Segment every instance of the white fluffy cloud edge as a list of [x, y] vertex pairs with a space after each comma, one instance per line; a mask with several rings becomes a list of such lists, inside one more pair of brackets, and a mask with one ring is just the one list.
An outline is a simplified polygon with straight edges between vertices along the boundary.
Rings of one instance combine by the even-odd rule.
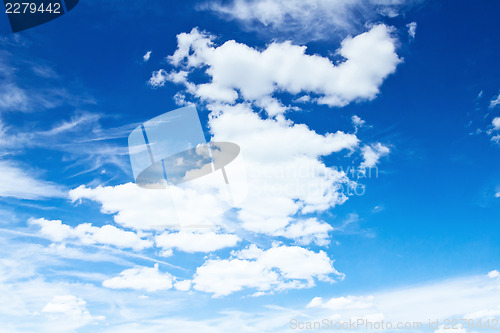
[[[168, 72], [163, 69], [153, 72], [149, 84], [154, 87], [161, 87], [168, 81], [184, 85], [189, 93], [203, 100], [233, 103], [239, 98], [255, 102], [256, 106], [264, 108], [270, 115], [277, 115], [288, 109], [271, 96], [276, 92], [285, 92], [296, 95], [303, 94], [302, 99], [330, 106], [344, 106], [354, 101], [371, 100], [375, 98], [383, 81], [391, 74], [395, 72], [397, 66], [401, 61], [396, 52], [397, 39], [393, 36], [394, 28], [381, 24], [374, 26], [368, 31], [353, 37], [348, 37], [343, 40], [340, 48], [334, 52], [344, 60], [334, 64], [330, 59], [317, 55], [306, 55], [306, 47], [295, 45], [288, 41], [280, 43], [274, 42], [261, 51], [231, 40], [216, 48], [213, 43], [214, 37], [195, 28], [189, 33], [182, 33], [177, 36], [178, 48], [173, 55], [168, 58], [172, 65], [181, 69]], [[191, 70], [207, 66], [205, 73], [211, 77], [211, 82], [196, 84], [188, 80]]]

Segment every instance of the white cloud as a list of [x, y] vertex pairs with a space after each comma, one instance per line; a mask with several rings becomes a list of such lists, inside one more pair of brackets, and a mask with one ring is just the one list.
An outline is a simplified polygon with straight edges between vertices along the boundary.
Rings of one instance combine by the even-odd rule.
[[275, 235], [278, 236], [282, 236], [288, 238], [295, 239], [298, 244], [304, 245], [308, 245], [312, 243], [322, 246], [326, 245], [330, 242], [328, 233], [334, 229], [329, 224], [322, 221], [319, 221], [315, 218], [310, 218], [310, 219], [294, 221], [285, 228], [276, 232]]
[[345, 202], [347, 198], [342, 189], [351, 184], [345, 173], [327, 167], [319, 160], [319, 156], [327, 155], [347, 149], [357, 148], [358, 142], [357, 136], [339, 131], [331, 134], [319, 135], [302, 124], [295, 124], [281, 119], [261, 119], [247, 104], [233, 106], [222, 106], [211, 111], [217, 115], [210, 119], [209, 124], [214, 140], [234, 142], [240, 146], [248, 179], [248, 193], [245, 201], [238, 205], [238, 215], [244, 229], [256, 232], [261, 232], [273, 235], [284, 229], [292, 220], [292, 216], [298, 213], [309, 213], [325, 210]]
[[103, 320], [106, 318], [102, 316], [92, 316], [86, 306], [87, 302], [78, 297], [71, 295], [64, 295], [62, 296], [56, 296], [48, 303], [45, 306], [42, 310], [42, 312], [48, 315], [53, 319], [66, 321], [70, 320], [78, 327], [87, 325], [98, 320]]
[[174, 288], [177, 290], [182, 291], [187, 291], [191, 289], [192, 282], [189, 280], [184, 280], [180, 281], [176, 281], [174, 284]]
[[[284, 108], [270, 96], [277, 91], [293, 94], [312, 93], [319, 95], [315, 102], [332, 106], [344, 106], [354, 101], [374, 99], [379, 92], [379, 88], [386, 77], [394, 72], [401, 60], [396, 53], [396, 39], [392, 35], [392, 28], [381, 24], [373, 27], [368, 31], [357, 36], [345, 38], [336, 53], [346, 60], [334, 65], [331, 60], [317, 55], [306, 55], [306, 47], [294, 45], [289, 42], [271, 43], [263, 52], [232, 40], [218, 47], [213, 46], [213, 37], [194, 29], [189, 33], [182, 33], [177, 36], [178, 48], [169, 59], [174, 66], [183, 67], [182, 72], [206, 65], [206, 72], [211, 78], [210, 82], [187, 86], [189, 92], [204, 100], [232, 103], [239, 97], [249, 101], [254, 101], [259, 107], [272, 106], [265, 109], [272, 115], [283, 112]], [[149, 83], [154, 86], [162, 86], [168, 78], [171, 82], [175, 72], [168, 75], [163, 69], [153, 73]]]
[[143, 59], [144, 62], [148, 62], [150, 58], [152, 51], [150, 51], [152, 50], [148, 51], [144, 54]]
[[390, 149], [387, 147], [379, 143], [376, 144], [371, 146], [365, 146], [361, 148], [364, 160], [360, 166], [362, 168], [370, 168], [376, 166], [376, 165], [379, 161], [381, 157], [388, 155], [390, 153]]
[[127, 289], [142, 290], [150, 292], [172, 289], [175, 278], [167, 272], [163, 273], [159, 270], [158, 264], [155, 264], [153, 268], [145, 267], [138, 267], [122, 271], [119, 275], [103, 282], [103, 287], [114, 289]]
[[251, 288], [263, 292], [268, 292], [311, 287], [315, 285], [314, 278], [323, 281], [332, 281], [330, 275], [342, 276], [332, 267], [332, 262], [323, 250], [317, 253], [297, 246], [274, 246], [267, 250], [262, 250], [253, 245], [246, 249], [232, 253], [234, 257], [227, 259], [210, 259], [202, 266], [198, 268], [193, 279], [193, 288], [197, 290], [212, 293], [214, 298], [228, 295], [246, 288]]
[[[277, 92], [287, 92], [293, 95], [312, 94], [314, 102], [336, 106], [342, 106], [354, 101], [375, 99], [384, 78], [394, 71], [400, 60], [395, 51], [396, 40], [392, 35], [392, 28], [379, 24], [360, 36], [344, 39], [338, 54], [346, 59], [335, 66], [328, 58], [306, 54], [306, 48], [288, 43], [273, 43], [263, 50], [254, 49], [231, 40], [218, 47], [213, 46], [210, 36], [194, 30], [190, 33], [178, 35], [178, 48], [169, 60], [178, 70], [169, 73], [163, 69], [154, 72], [149, 82], [152, 87], [161, 87], [168, 81], [185, 85], [187, 94], [194, 95], [208, 102], [207, 108], [211, 111], [208, 124], [214, 141], [234, 142], [240, 146], [248, 177], [249, 189], [246, 200], [237, 204], [234, 213], [238, 220], [230, 221], [215, 217], [210, 213], [219, 209], [220, 204], [215, 196], [203, 197], [192, 187], [193, 193], [174, 187], [167, 191], [157, 191], [140, 188], [134, 184], [90, 188], [82, 185], [68, 193], [73, 201], [87, 199], [100, 203], [102, 213], [113, 214], [116, 223], [135, 230], [160, 229], [176, 229], [187, 225], [177, 224], [180, 210], [190, 218], [183, 219], [196, 226], [220, 224], [223, 230], [230, 230], [228, 224], [236, 225], [236, 234], [210, 232], [167, 232], [156, 237], [156, 245], [164, 250], [159, 255], [170, 256], [174, 249], [189, 252], [209, 252], [236, 245], [247, 231], [293, 239], [298, 244], [316, 244], [322, 246], [328, 244], [328, 234], [333, 228], [326, 223], [304, 215], [321, 212], [346, 202], [347, 196], [342, 189], [355, 185], [344, 173], [326, 166], [320, 157], [342, 152], [352, 152], [359, 149], [360, 142], [356, 135], [338, 131], [321, 135], [302, 124], [296, 124], [284, 118], [286, 107], [273, 94]], [[260, 293], [311, 287], [318, 281], [332, 281], [332, 276], [343, 277], [332, 267], [332, 262], [323, 251], [315, 252], [296, 246], [275, 246], [271, 249], [261, 250], [254, 246], [234, 253], [229, 259], [210, 259], [197, 269], [192, 281], [176, 281], [172, 274], [159, 272], [158, 268], [138, 267], [124, 271], [118, 276], [104, 282], [102, 286], [119, 289], [126, 288], [152, 291], [171, 289], [204, 291], [220, 297], [248, 288]], [[379, 144], [367, 147], [373, 152], [364, 162], [374, 164], [389, 149]], [[190, 73], [198, 70], [205, 71], [212, 80], [199, 84], [190, 82]], [[97, 230], [88, 225], [85, 239], [95, 240]], [[273, 117], [263, 118], [252, 107], [263, 108]], [[173, 198], [181, 203], [182, 209], [169, 205]], [[76, 232], [77, 228], [72, 229], [62, 228], [61, 234]], [[231, 106], [239, 96], [248, 101]], [[361, 126], [362, 120], [357, 118], [357, 125]]]
[[65, 197], [66, 195], [60, 186], [53, 184], [53, 183], [37, 179], [24, 170], [10, 162], [4, 160], [0, 160], [0, 173], [2, 176], [2, 181], [0, 184], [0, 197], [12, 197], [22, 199], [39, 199], [57, 197]]
[[151, 77], [148, 82], [148, 84], [155, 88], [164, 86], [164, 85], [167, 80], [167, 73], [162, 69], [153, 72]]
[[414, 39], [416, 35], [417, 24], [416, 22], [412, 22], [406, 25], [408, 29], [408, 33], [412, 40], [413, 39]]
[[[392, 35], [392, 29], [384, 25], [378, 25], [357, 37], [344, 39], [339, 53], [347, 59], [336, 66], [327, 58], [305, 54], [305, 48], [288, 43], [272, 43], [262, 52], [231, 40], [218, 47], [213, 46], [212, 37], [196, 30], [178, 35], [178, 48], [169, 59], [179, 70], [169, 73], [162, 69], [153, 73], [150, 84], [157, 87], [169, 80], [186, 85], [186, 92], [209, 101], [209, 126], [214, 141], [227, 141], [239, 144], [249, 184], [247, 199], [236, 205], [236, 214], [243, 230], [293, 238], [298, 244], [327, 244], [329, 226], [297, 215], [321, 212], [344, 203], [348, 199], [345, 189], [357, 185], [343, 172], [327, 167], [320, 158], [346, 150], [355, 151], [360, 145], [356, 135], [339, 131], [322, 135], [316, 133], [303, 124], [295, 124], [281, 115], [287, 108], [272, 94], [277, 91], [295, 94], [306, 92], [315, 94], [317, 102], [340, 106], [356, 100], [374, 98], [384, 78], [394, 71], [400, 60], [395, 52], [395, 39]], [[102, 213], [113, 214], [116, 223], [135, 229], [174, 228], [180, 211], [187, 212], [189, 216], [186, 220], [195, 225], [225, 225], [228, 221], [213, 218], [210, 212], [219, 210], [220, 203], [214, 196], [195, 200], [184, 192], [152, 191], [139, 188], [133, 184], [92, 188], [81, 186], [69, 192], [72, 200], [87, 199], [100, 203]], [[379, 144], [362, 151], [371, 159], [365, 163], [375, 163], [389, 149]], [[213, 79], [209, 82], [198, 84], [189, 81], [189, 73], [201, 69]], [[191, 201], [198, 203], [197, 207], [186, 205], [182, 209], [168, 205], [172, 198], [186, 198], [183, 203]], [[263, 119], [252, 107], [262, 107], [275, 117]], [[229, 105], [223, 103], [232, 102], [239, 96], [251, 102]], [[205, 243], [207, 252], [214, 248]], [[303, 220], [294, 224], [294, 219]], [[202, 203], [205, 207], [198, 207]]]
[[25, 91], [16, 85], [12, 83], [7, 83], [5, 84], [0, 84], [0, 110], [10, 111], [25, 110], [28, 108], [28, 103], [29, 99]]
[[500, 280], [484, 275], [452, 279], [406, 287], [393, 289], [372, 293], [368, 295], [353, 295], [341, 297], [334, 297], [326, 301], [321, 297], [313, 298], [308, 306], [315, 311], [314, 316], [320, 318], [324, 315], [331, 314], [332, 310], [342, 318], [362, 318], [369, 314], [383, 314], [384, 320], [395, 322], [420, 321], [426, 323], [430, 319], [434, 320], [438, 318], [442, 321], [446, 318], [469, 318], [468, 315], [472, 315], [476, 318], [497, 315], [500, 296]]
[[136, 233], [119, 229], [111, 225], [105, 225], [101, 227], [97, 227], [93, 226], [89, 223], [84, 223], [72, 228], [71, 226], [63, 224], [60, 220], [47, 220], [42, 218], [40, 219], [31, 219], [30, 223], [40, 226], [40, 233], [54, 242], [63, 242], [70, 239], [76, 239], [81, 243], [85, 245], [99, 244], [112, 245], [121, 248], [131, 248], [138, 251], [142, 250], [153, 246], [153, 241], [141, 239]]
[[415, 1], [391, 0], [310, 0], [306, 1], [296, 0], [233, 0], [228, 2], [210, 1], [200, 8], [214, 11], [221, 14], [221, 18], [238, 20], [248, 29], [266, 32], [266, 36], [284, 35], [288, 38], [298, 38], [303, 40], [326, 39], [331, 39], [341, 35], [356, 33], [360, 30], [369, 22], [377, 20], [384, 16], [396, 17]]
[[164, 233], [155, 237], [156, 245], [157, 246], [167, 250], [175, 248], [187, 252], [212, 252], [223, 248], [236, 246], [241, 239], [236, 235], [230, 234], [224, 234], [216, 233], [212, 231], [199, 233], [201, 232], [187, 231], [183, 230], [175, 233]]
[[498, 305], [494, 308], [488, 309], [484, 309], [470, 313], [464, 316], [464, 318], [477, 319], [491, 319], [500, 317], [500, 305]]
[[51, 240], [57, 242], [61, 242], [73, 236], [74, 230], [68, 225], [63, 224], [60, 220], [48, 220], [42, 218], [38, 219], [33, 219], [29, 221], [31, 224], [35, 224], [40, 226], [40, 230], [41, 234], [47, 237]]
[[492, 125], [494, 126], [494, 130], [496, 130], [500, 129], [500, 117], [495, 117], [492, 121]]
[[490, 101], [490, 103], [489, 108], [492, 109], [496, 107], [496, 106], [500, 104], [500, 93]]
[[84, 199], [92, 200], [101, 204], [101, 211], [106, 214], [114, 214], [115, 222], [128, 228], [139, 230], [152, 230], [178, 229], [184, 227], [203, 227], [212, 226], [219, 221], [219, 215], [226, 209], [218, 193], [205, 193], [195, 188], [188, 188], [172, 186], [167, 190], [158, 190], [144, 189], [133, 183], [121, 184], [123, 185], [91, 188], [81, 186], [68, 192], [70, 197], [73, 201]]
[[320, 307], [328, 309], [334, 311], [344, 310], [365, 309], [372, 307], [374, 298], [373, 296], [349, 296], [345, 297], [332, 298], [324, 303], [321, 297], [317, 297], [312, 300], [307, 306], [307, 308]]
[[[343, 203], [348, 198], [342, 192], [342, 187], [352, 185], [345, 173], [326, 167], [318, 157], [347, 149], [355, 149], [359, 143], [356, 135], [339, 132], [324, 135], [320, 135], [310, 130], [307, 126], [277, 119], [261, 119], [247, 104], [235, 106], [225, 106], [213, 111], [209, 124], [215, 141], [237, 143], [240, 147], [248, 181], [248, 197], [236, 206], [238, 210], [237, 214], [244, 229], [274, 235], [288, 225], [295, 214], [322, 211]], [[190, 193], [172, 186], [168, 191], [143, 189], [133, 184], [124, 185], [92, 188], [81, 186], [68, 192], [72, 200], [87, 199], [95, 201], [102, 205], [101, 211], [107, 214], [113, 214], [116, 223], [135, 229], [176, 228], [190, 224], [199, 226], [219, 224], [224, 225], [224, 221], [213, 214], [222, 209], [221, 202], [216, 195], [202, 196], [194, 187]], [[313, 237], [310, 228], [301, 228], [307, 234], [301, 236], [289, 229], [287, 235]], [[169, 204], [174, 198], [180, 203], [175, 207]], [[177, 218], [179, 214], [185, 215], [180, 224]]]
[[488, 274], [488, 277], [493, 278], [491, 279], [496, 278], [500, 278], [500, 272], [496, 270], [492, 270], [494, 271], [490, 271]]
[[360, 127], [364, 126], [366, 122], [359, 117], [360, 116], [354, 115], [351, 117], [352, 123], [353, 123], [355, 127]]

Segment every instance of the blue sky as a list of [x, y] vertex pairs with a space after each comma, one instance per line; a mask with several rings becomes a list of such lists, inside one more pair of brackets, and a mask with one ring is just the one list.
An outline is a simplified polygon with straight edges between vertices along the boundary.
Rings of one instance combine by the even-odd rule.
[[[0, 169], [0, 236], [3, 243], [0, 264], [0, 332], [234, 332], [290, 332], [290, 320], [365, 318], [395, 322], [441, 320], [439, 327], [423, 327], [423, 331], [443, 331], [446, 318], [494, 319], [500, 317], [500, 226], [497, 220], [500, 212], [500, 82], [498, 20], [498, 1], [354, 0], [350, 1], [218, 0], [173, 2], [152, 0], [136, 2], [83, 1], [62, 17], [24, 32], [11, 34], [6, 15], [0, 22]], [[248, 184], [247, 198], [220, 216], [207, 216], [220, 204], [196, 204], [199, 193], [181, 200], [178, 210], [190, 215], [186, 224], [206, 223], [213, 228], [157, 228], [158, 224], [169, 224], [173, 211], [165, 204], [168, 192], [140, 189], [135, 185], [128, 153], [128, 134], [140, 124], [163, 113], [190, 104], [196, 105], [206, 139], [235, 142], [240, 146]], [[304, 170], [313, 172], [298, 176], [265, 174], [270, 170]], [[359, 168], [373, 172], [370, 177], [355, 177]]]

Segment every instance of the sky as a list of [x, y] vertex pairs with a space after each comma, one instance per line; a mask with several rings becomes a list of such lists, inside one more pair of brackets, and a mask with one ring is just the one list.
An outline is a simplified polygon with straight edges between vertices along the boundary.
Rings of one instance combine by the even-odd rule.
[[[6, 14], [0, 20], [0, 238], [0, 332], [291, 332], [335, 329], [327, 326], [306, 330], [308, 324], [357, 320], [392, 323], [385, 331], [399, 331], [397, 323], [423, 322], [411, 332], [465, 332], [496, 331], [500, 317], [500, 89], [498, 1], [431, 0], [280, 0], [114, 1], [82, 0], [74, 9], [55, 20], [21, 32], [11, 33]], [[128, 138], [134, 129], [167, 112], [195, 105], [205, 141], [235, 143], [240, 149], [238, 159], [227, 165], [231, 183], [245, 189], [243, 198], [228, 207], [217, 192], [202, 192], [220, 178], [203, 177], [186, 185], [159, 190], [138, 187], [132, 168]], [[450, 329], [451, 321], [458, 320], [457, 329]], [[240, 173], [231, 173], [237, 161]]]

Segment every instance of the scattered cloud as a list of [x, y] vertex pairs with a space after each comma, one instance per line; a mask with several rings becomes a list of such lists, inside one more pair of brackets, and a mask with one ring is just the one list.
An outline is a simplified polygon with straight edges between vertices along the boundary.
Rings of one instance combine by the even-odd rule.
[[150, 51], [152, 50], [148, 51], [144, 54], [143, 59], [144, 62], [148, 62], [150, 58], [152, 51]]
[[127, 289], [142, 290], [150, 292], [172, 289], [175, 278], [167, 272], [163, 273], [159, 270], [158, 264], [155, 264], [153, 268], [145, 267], [138, 267], [125, 270], [119, 274], [120, 275], [104, 281], [102, 285], [107, 288], [116, 289]]
[[[317, 211], [322, 211], [343, 203], [348, 197], [342, 192], [343, 186], [352, 186], [351, 182], [343, 172], [325, 166], [317, 157], [356, 148], [358, 144], [357, 136], [339, 131], [331, 134], [320, 135], [310, 130], [307, 126], [276, 119], [263, 119], [248, 106], [243, 104], [234, 106], [224, 106], [214, 112], [220, 111], [217, 117], [211, 117], [209, 124], [215, 141], [236, 143], [240, 146], [248, 181], [248, 193], [246, 199], [237, 205], [237, 216], [246, 230], [274, 235], [281, 234], [306, 239], [311, 236], [317, 240], [325, 238], [310, 235], [311, 228], [290, 227], [286, 232], [285, 229], [297, 213], [305, 214]], [[224, 225], [224, 221], [213, 213], [223, 210], [222, 204], [217, 195], [205, 196], [194, 187], [188, 191], [184, 188], [170, 187], [168, 191], [153, 191], [141, 188], [134, 184], [91, 188], [82, 186], [68, 192], [73, 201], [87, 199], [100, 203], [102, 213], [113, 214], [115, 222], [129, 228], [142, 229], [168, 228], [173, 229], [190, 225]], [[184, 216], [177, 225], [177, 216]], [[172, 198], [177, 200], [176, 205], [172, 204]], [[302, 230], [305, 234], [299, 235], [298, 230]]]
[[490, 271], [488, 274], [488, 277], [493, 279], [498, 278], [500, 278], [500, 272], [496, 270], [492, 270], [494, 271]]
[[236, 235], [232, 234], [226, 234], [216, 233], [212, 231], [204, 232], [199, 232], [182, 230], [182, 231], [174, 233], [164, 233], [155, 237], [156, 246], [160, 247], [166, 250], [174, 249], [178, 249], [185, 252], [212, 252], [223, 248], [236, 246], [241, 239]]
[[155, 71], [153, 72], [151, 77], [148, 82], [148, 84], [155, 88], [161, 87], [164, 86], [164, 85], [167, 80], [167, 74], [165, 70], [161, 69], [157, 71]]
[[[303, 124], [296, 124], [284, 118], [283, 113], [287, 109], [273, 94], [278, 91], [296, 95], [306, 92], [314, 95], [314, 102], [338, 106], [342, 106], [356, 100], [375, 98], [380, 85], [386, 76], [394, 71], [400, 60], [395, 51], [396, 40], [392, 35], [392, 28], [380, 24], [360, 35], [343, 40], [339, 53], [347, 59], [336, 66], [327, 58], [305, 54], [306, 48], [288, 43], [273, 43], [261, 51], [231, 40], [216, 48], [213, 43], [213, 36], [195, 30], [178, 35], [178, 48], [169, 59], [172, 65], [179, 69], [169, 73], [163, 69], [154, 72], [149, 84], [158, 88], [168, 81], [184, 85], [188, 94], [193, 94], [207, 102], [206, 106], [210, 111], [208, 125], [214, 141], [237, 143], [240, 147], [248, 181], [248, 195], [244, 201], [236, 205], [236, 214], [243, 230], [294, 239], [297, 244], [315, 243], [325, 245], [330, 228], [327, 224], [301, 217], [300, 215], [323, 211], [344, 203], [348, 198], [345, 189], [357, 185], [343, 172], [327, 166], [319, 158], [344, 151], [352, 152], [358, 149], [360, 141], [356, 135], [340, 131], [320, 135]], [[159, 226], [172, 227], [176, 222], [165, 223], [166, 219], [175, 220], [179, 213], [187, 212], [192, 225], [223, 225], [230, 221], [211, 218], [209, 212], [218, 209], [220, 203], [215, 199], [206, 204], [208, 210], [169, 204], [175, 196], [190, 199], [182, 201], [204, 202], [208, 200], [196, 200], [196, 190], [187, 195], [182, 189], [172, 188], [168, 191], [147, 191], [131, 184], [92, 188], [81, 186], [69, 192], [72, 200], [88, 199], [100, 203], [102, 212], [114, 215], [115, 222], [124, 226], [137, 229], [152, 229]], [[379, 144], [364, 147], [361, 152], [365, 158], [364, 165], [375, 165], [381, 156], [388, 154], [388, 148]], [[212, 78], [210, 82], [196, 84], [190, 81], [190, 74], [201, 70]], [[271, 117], [263, 118], [255, 110], [263, 107]], [[364, 122], [359, 118], [352, 118], [360, 127]], [[167, 237], [183, 237], [189, 234], [179, 233]], [[235, 80], [234, 72], [245, 73]], [[242, 97], [246, 102], [236, 103], [236, 99]]]
[[342, 310], [365, 309], [374, 306], [373, 302], [374, 298], [373, 296], [349, 296], [345, 297], [332, 298], [325, 303], [321, 297], [317, 297], [312, 300], [307, 306], [307, 308], [321, 307], [329, 310], [336, 311]]
[[333, 282], [331, 275], [342, 277], [332, 266], [332, 262], [323, 250], [317, 253], [297, 246], [283, 246], [276, 245], [267, 250], [262, 250], [252, 244], [248, 248], [233, 253], [233, 257], [229, 259], [210, 259], [202, 266], [197, 269], [193, 281], [193, 288], [197, 290], [212, 293], [214, 298], [228, 295], [246, 288], [254, 289], [260, 292], [270, 292], [291, 289], [309, 288], [315, 285], [315, 278], [321, 281]]
[[500, 104], [500, 93], [490, 101], [489, 108], [492, 109], [496, 107], [496, 106]]
[[276, 232], [275, 235], [277, 236], [281, 236], [295, 240], [297, 244], [303, 245], [307, 245], [314, 243], [320, 246], [324, 246], [330, 244], [329, 233], [334, 228], [327, 223], [322, 221], [319, 221], [315, 218], [311, 218], [309, 219], [301, 220], [297, 220], [291, 223], [285, 228]]
[[386, 208], [382, 205], [377, 205], [370, 211], [374, 214], [376, 214], [383, 211]]
[[70, 199], [76, 202], [85, 199], [100, 203], [102, 213], [109, 214], [114, 214], [114, 221], [119, 225], [137, 230], [160, 230], [171, 229], [176, 230], [180, 228], [196, 226], [200, 228], [207, 227], [213, 227], [220, 222], [219, 213], [224, 211], [218, 195], [205, 194], [199, 191], [173, 186], [166, 190], [158, 190], [144, 189], [133, 183], [114, 186], [98, 186], [93, 188], [82, 185], [68, 192]]
[[46, 237], [55, 242], [62, 242], [73, 239], [84, 245], [102, 244], [115, 246], [121, 248], [130, 248], [139, 251], [153, 246], [153, 241], [143, 239], [133, 232], [119, 229], [111, 225], [105, 225], [101, 227], [97, 227], [93, 226], [89, 223], [85, 223], [78, 225], [74, 228], [68, 225], [64, 224], [59, 220], [48, 220], [41, 218], [39, 219], [31, 219], [30, 223], [39, 226], [41, 234]]
[[71, 321], [77, 327], [85, 326], [96, 321], [105, 319], [105, 316], [92, 316], [86, 306], [87, 302], [80, 298], [72, 295], [65, 295], [61, 296], [55, 296], [50, 302], [46, 304], [42, 311], [52, 319], [56, 320]]
[[414, 39], [416, 35], [417, 24], [416, 22], [412, 22], [406, 25], [408, 29], [408, 33], [411, 39]]
[[353, 124], [357, 127], [361, 127], [365, 125], [366, 122], [359, 117], [360, 116], [354, 115], [353, 115], [351, 119]]
[[248, 179], [248, 193], [246, 199], [238, 207], [238, 216], [244, 228], [251, 231], [267, 233], [273, 235], [287, 226], [294, 215], [300, 213], [304, 214], [325, 210], [345, 202], [347, 198], [342, 189], [352, 184], [344, 173], [329, 167], [319, 161], [318, 157], [356, 148], [358, 144], [357, 136], [339, 131], [321, 136], [304, 125], [277, 119], [263, 119], [248, 106], [242, 104], [234, 106], [222, 106], [212, 111], [218, 115], [211, 118], [209, 124], [214, 140], [234, 142], [240, 146]]
[[500, 117], [496, 117], [492, 120], [492, 124], [494, 128], [494, 130], [499, 130], [500, 128]]
[[380, 143], [370, 146], [369, 145], [362, 147], [362, 153], [364, 160], [360, 167], [363, 168], [371, 168], [376, 166], [379, 161], [381, 157], [388, 155], [390, 153], [390, 149]]
[[[315, 103], [333, 106], [344, 106], [354, 101], [371, 100], [377, 96], [380, 87], [387, 76], [393, 73], [401, 60], [396, 53], [396, 38], [392, 36], [392, 28], [381, 24], [373, 27], [368, 31], [357, 36], [345, 38], [336, 53], [345, 59], [335, 65], [330, 59], [315, 55], [306, 55], [306, 47], [294, 45], [289, 42], [269, 44], [265, 50], [261, 51], [231, 40], [218, 47], [213, 46], [214, 37], [194, 29], [189, 33], [182, 33], [177, 36], [178, 48], [169, 59], [173, 66], [181, 67], [181, 71], [168, 74], [163, 70], [154, 72], [149, 82], [153, 87], [162, 86], [166, 80], [172, 80], [182, 74], [186, 78], [185, 72], [194, 68], [205, 67], [205, 73], [211, 77], [211, 82], [196, 84], [183, 80], [189, 92], [204, 100], [233, 103], [239, 98], [255, 102], [257, 106], [264, 107], [269, 114], [275, 115], [283, 112], [287, 109], [271, 96], [278, 91], [295, 95], [301, 93], [312, 93], [320, 97], [314, 99]], [[241, 73], [236, 78], [233, 73]]]

